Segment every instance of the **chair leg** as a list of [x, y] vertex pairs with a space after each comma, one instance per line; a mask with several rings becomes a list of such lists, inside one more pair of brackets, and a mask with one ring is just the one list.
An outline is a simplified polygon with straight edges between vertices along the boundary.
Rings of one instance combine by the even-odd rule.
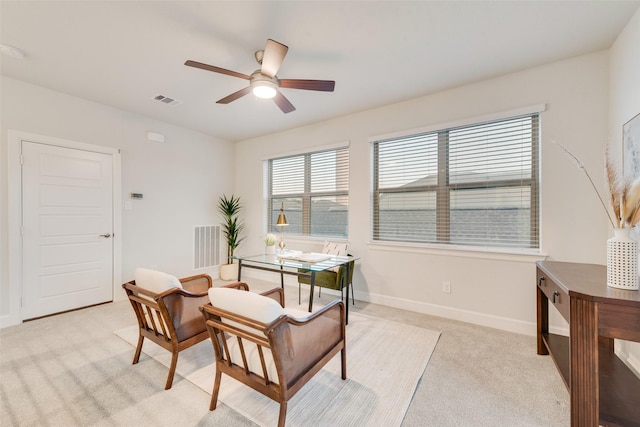
[[144, 339], [144, 336], [140, 335], [139, 336], [132, 364], [137, 364], [139, 360]]
[[215, 410], [217, 405], [218, 396], [221, 380], [221, 375], [222, 375], [221, 371], [217, 370], [216, 371], [216, 375], [215, 377], [213, 390], [209, 408], [210, 411]]
[[[350, 284], [351, 288], [352, 304], [355, 305], [355, 299], [354, 292], [353, 283]], [[348, 300], [347, 303], [348, 305]]]
[[344, 381], [347, 377], [346, 360], [346, 350], [344, 347], [341, 351], [341, 377]]
[[172, 358], [170, 366], [170, 368], [165, 387], [165, 391], [171, 388], [176, 368], [177, 366], [178, 354], [177, 350], [172, 353]]
[[278, 427], [283, 427], [285, 426], [286, 416], [287, 407], [287, 403], [288, 402], [284, 401], [280, 403], [280, 407], [278, 423]]

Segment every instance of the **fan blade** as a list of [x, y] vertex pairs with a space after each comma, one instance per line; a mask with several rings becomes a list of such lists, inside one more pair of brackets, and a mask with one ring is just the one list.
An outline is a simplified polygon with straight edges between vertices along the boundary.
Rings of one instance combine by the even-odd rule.
[[271, 39], [268, 39], [263, 55], [262, 62], [261, 73], [270, 77], [274, 77], [281, 65], [288, 51], [288, 47]]
[[284, 114], [291, 112], [295, 110], [295, 108], [290, 102], [287, 98], [278, 91], [273, 99], [274, 99], [274, 101], [282, 111]]
[[223, 104], [227, 104], [238, 99], [239, 98], [251, 92], [251, 88], [252, 87], [248, 86], [223, 98], [217, 101], [217, 103]]
[[284, 88], [288, 88], [308, 90], [322, 91], [333, 92], [335, 85], [335, 81], [321, 80], [288, 79], [287, 79], [279, 80], [280, 87]]
[[205, 70], [223, 74], [244, 79], [246, 80], [250, 80], [250, 76], [244, 74], [218, 67], [198, 62], [197, 61], [187, 60], [185, 63], [185, 65]]

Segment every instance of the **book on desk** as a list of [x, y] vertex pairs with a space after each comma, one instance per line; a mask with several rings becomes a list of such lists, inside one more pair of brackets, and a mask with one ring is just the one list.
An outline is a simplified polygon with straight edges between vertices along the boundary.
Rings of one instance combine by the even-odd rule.
[[315, 263], [325, 261], [333, 257], [329, 254], [315, 253], [312, 252], [306, 253], [294, 251], [284, 253], [276, 255], [280, 259], [286, 260], [297, 261], [307, 263]]

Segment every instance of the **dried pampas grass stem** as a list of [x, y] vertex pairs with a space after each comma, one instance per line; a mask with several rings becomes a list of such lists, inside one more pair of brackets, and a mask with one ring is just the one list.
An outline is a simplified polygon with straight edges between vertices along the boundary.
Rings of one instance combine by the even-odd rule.
[[624, 208], [622, 210], [624, 214], [623, 221], [631, 226], [635, 226], [640, 220], [640, 179], [638, 179], [630, 185], [628, 190], [624, 192], [625, 196], [623, 203]]
[[[599, 200], [613, 228], [620, 228], [620, 221], [618, 220], [614, 221], [611, 217], [610, 212], [605, 203], [601, 195], [597, 189], [591, 177], [583, 163], [574, 155], [563, 145], [555, 141], [553, 143], [559, 146], [576, 164], [576, 166], [584, 172], [591, 185]], [[614, 194], [621, 194], [618, 192], [612, 192], [612, 207], [615, 209], [616, 204], [613, 203], [614, 199]], [[620, 215], [617, 215], [617, 218], [620, 218]], [[618, 203], [617, 206], [621, 206]]]
[[605, 157], [606, 159], [605, 165], [606, 171], [606, 177], [610, 199], [610, 204], [612, 208], [615, 222], [615, 228], [621, 228], [622, 219], [621, 208], [622, 204], [622, 195], [626, 193], [626, 185], [624, 185], [619, 175], [616, 171], [610, 159], [608, 146], [607, 144]]

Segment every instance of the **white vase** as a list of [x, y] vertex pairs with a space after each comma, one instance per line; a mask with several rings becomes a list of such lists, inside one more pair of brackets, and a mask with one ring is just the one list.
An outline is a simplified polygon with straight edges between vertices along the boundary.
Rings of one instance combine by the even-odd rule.
[[614, 229], [614, 236], [607, 241], [607, 286], [614, 288], [629, 290], [639, 290], [638, 271], [638, 242], [629, 236], [631, 229], [627, 228]]
[[275, 254], [275, 245], [267, 245], [265, 249], [265, 253], [268, 254]]

